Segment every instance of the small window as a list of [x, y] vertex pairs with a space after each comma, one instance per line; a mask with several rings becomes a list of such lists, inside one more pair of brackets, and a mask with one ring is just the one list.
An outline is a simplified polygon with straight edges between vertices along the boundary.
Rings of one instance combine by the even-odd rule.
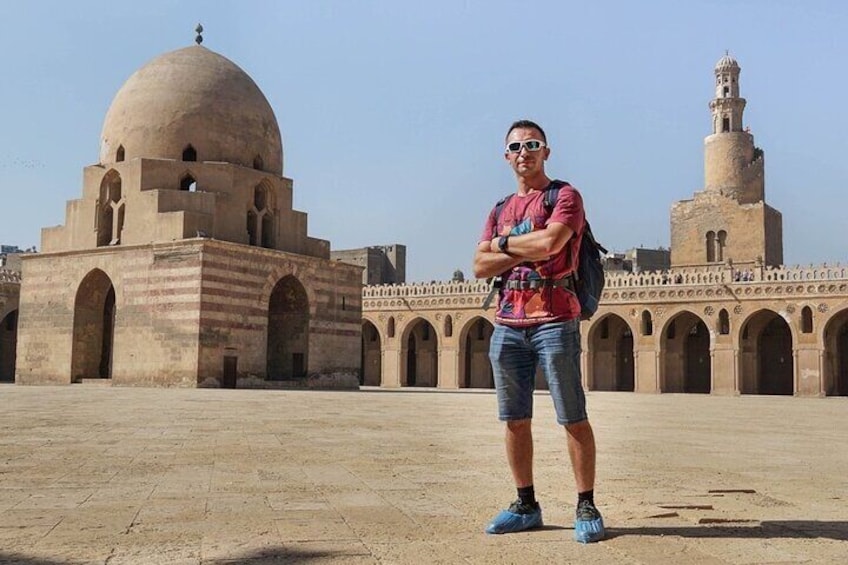
[[645, 310], [642, 314], [642, 321], [641, 330], [643, 336], [651, 336], [653, 332], [652, 318], [649, 311]]
[[730, 332], [729, 316], [727, 310], [721, 309], [719, 313], [718, 324], [718, 330], [720, 335], [728, 335]]
[[446, 337], [452, 337], [453, 325], [452, 321], [452, 317], [449, 315], [447, 315], [445, 320], [444, 329], [444, 333]]
[[801, 329], [802, 333], [813, 333], [813, 327], [812, 310], [809, 306], [805, 306], [802, 310], [801, 321]]
[[726, 117], [725, 116], [722, 120], [722, 132], [729, 132], [730, 130], [730, 118]]
[[725, 98], [729, 96], [729, 87], [725, 86], [724, 88], [723, 86], [723, 97], [725, 97]]
[[395, 337], [395, 321], [394, 317], [390, 317], [388, 321], [387, 331], [387, 335], [390, 339]]
[[343, 311], [346, 310], [346, 297], [342, 295], [341, 308]]
[[257, 170], [263, 170], [264, 168], [263, 160], [262, 160], [261, 156], [258, 155], [254, 158], [253, 163], [253, 168]]
[[193, 162], [197, 161], [197, 153], [195, 149], [194, 149], [192, 145], [188, 145], [183, 151], [182, 156], [182, 161]]
[[116, 162], [123, 162], [125, 159], [125, 150], [123, 146], [122, 145], [118, 147], [116, 154]]
[[188, 174], [181, 179], [180, 184], [180, 189], [185, 191], [196, 192], [197, 188], [197, 184], [195, 180], [192, 175]]

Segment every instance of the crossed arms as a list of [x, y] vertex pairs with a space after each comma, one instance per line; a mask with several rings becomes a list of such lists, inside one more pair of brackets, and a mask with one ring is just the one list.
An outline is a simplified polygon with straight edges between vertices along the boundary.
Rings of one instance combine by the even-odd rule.
[[544, 230], [535, 231], [522, 235], [510, 236], [506, 253], [499, 251], [498, 236], [489, 241], [480, 242], [476, 250], [473, 263], [474, 274], [476, 278], [486, 278], [499, 275], [512, 268], [524, 262], [533, 262], [545, 260], [561, 251], [574, 232], [571, 228], [562, 223], [550, 222]]

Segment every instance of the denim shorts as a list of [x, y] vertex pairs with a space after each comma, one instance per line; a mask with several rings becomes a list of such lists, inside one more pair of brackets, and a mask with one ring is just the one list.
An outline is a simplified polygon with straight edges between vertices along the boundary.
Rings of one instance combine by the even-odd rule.
[[579, 319], [569, 321], [549, 323], [527, 328], [516, 328], [496, 324], [490, 343], [489, 356], [492, 364], [499, 409], [499, 420], [506, 421], [533, 418], [533, 395], [537, 365], [542, 368], [554, 404], [558, 423], [562, 425], [576, 423], [587, 419], [585, 397], [581, 380]]

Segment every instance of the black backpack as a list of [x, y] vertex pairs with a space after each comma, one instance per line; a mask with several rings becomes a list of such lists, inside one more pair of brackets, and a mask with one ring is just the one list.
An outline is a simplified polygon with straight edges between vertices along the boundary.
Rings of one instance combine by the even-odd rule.
[[[568, 276], [573, 278], [575, 291], [581, 306], [581, 320], [589, 320], [597, 310], [605, 283], [605, 274], [601, 258], [608, 250], [596, 241], [587, 219], [578, 255], [578, 263], [576, 271]], [[561, 188], [566, 187], [573, 189], [570, 184], [564, 181], [554, 180], [545, 190], [544, 207], [549, 216], [555, 205]], [[493, 213], [496, 226], [501, 212], [505, 205], [514, 194], [510, 194], [498, 202]]]

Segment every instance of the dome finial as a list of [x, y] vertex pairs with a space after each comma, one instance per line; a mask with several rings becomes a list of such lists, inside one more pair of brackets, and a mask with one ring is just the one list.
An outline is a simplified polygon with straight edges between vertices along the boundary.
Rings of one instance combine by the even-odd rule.
[[202, 43], [203, 39], [202, 35], [201, 35], [203, 31], [203, 27], [199, 22], [196, 28], [195, 27], [195, 31], [197, 34], [195, 41], [199, 46]]

